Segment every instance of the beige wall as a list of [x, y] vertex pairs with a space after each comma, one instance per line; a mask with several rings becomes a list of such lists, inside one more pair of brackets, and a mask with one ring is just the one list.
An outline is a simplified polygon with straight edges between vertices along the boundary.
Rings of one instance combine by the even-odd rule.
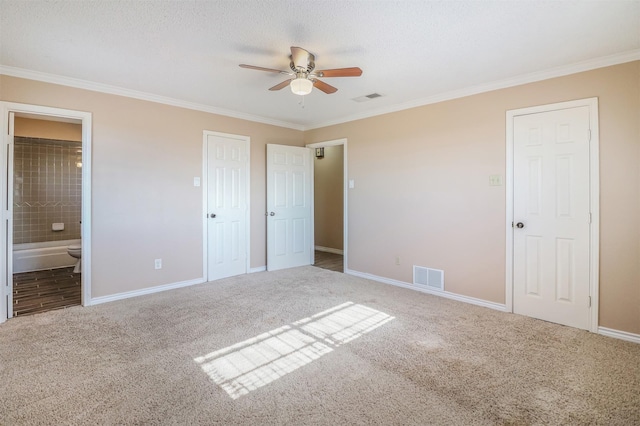
[[[446, 291], [500, 303], [505, 303], [505, 187], [489, 187], [489, 174], [505, 174], [505, 114], [507, 110], [590, 97], [599, 97], [601, 202], [600, 267], [600, 326], [640, 334], [640, 95], [640, 61], [624, 64], [477, 95], [305, 132], [305, 142], [310, 143], [348, 137], [349, 155], [348, 161], [349, 179], [355, 179], [355, 189], [349, 190], [349, 269], [407, 282], [412, 282], [412, 264], [445, 269]], [[401, 265], [395, 266], [395, 256], [400, 256]]]
[[14, 132], [15, 136], [21, 136], [39, 138], [44, 138], [71, 141], [82, 142], [82, 126], [78, 124], [54, 121], [34, 119], [21, 117], [16, 117], [14, 121]]
[[314, 208], [315, 246], [343, 250], [343, 188], [344, 184], [343, 155], [343, 145], [324, 147], [324, 158], [314, 158]]
[[[0, 75], [0, 100], [92, 112], [93, 129], [92, 196], [92, 296], [96, 297], [200, 278], [202, 274], [202, 187], [193, 187], [193, 177], [202, 175], [202, 156], [203, 130], [251, 136], [251, 267], [265, 266], [265, 160], [267, 142], [302, 146], [303, 134], [299, 131], [139, 100]], [[154, 258], [163, 258], [163, 269], [154, 271]]]
[[[305, 132], [282, 128], [111, 95], [4, 76], [0, 76], [1, 100], [88, 111], [93, 112], [93, 297], [200, 278], [202, 266], [202, 191], [192, 186], [193, 177], [201, 175], [202, 129], [251, 136], [251, 266], [265, 265], [265, 143], [299, 145], [348, 137], [350, 178], [355, 179], [355, 189], [349, 191], [349, 268], [410, 283], [412, 264], [445, 269], [447, 291], [504, 304], [505, 238], [505, 188], [488, 185], [489, 174], [505, 174], [505, 114], [507, 110], [582, 98], [599, 97], [600, 112], [601, 236], [600, 287], [600, 326], [640, 334], [640, 172], [640, 62], [634, 62], [454, 100]], [[163, 257], [163, 270], [153, 270], [153, 258]], [[395, 265], [395, 256], [400, 257], [400, 266]]]

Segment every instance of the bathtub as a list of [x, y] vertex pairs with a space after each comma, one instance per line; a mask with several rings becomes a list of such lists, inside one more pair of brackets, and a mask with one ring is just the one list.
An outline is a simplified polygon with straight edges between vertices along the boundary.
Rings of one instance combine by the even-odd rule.
[[78, 260], [68, 255], [67, 250], [67, 246], [74, 244], [80, 244], [81, 240], [77, 239], [75, 240], [69, 240], [42, 242], [36, 243], [14, 244], [13, 249], [13, 273], [26, 272], [74, 266]]

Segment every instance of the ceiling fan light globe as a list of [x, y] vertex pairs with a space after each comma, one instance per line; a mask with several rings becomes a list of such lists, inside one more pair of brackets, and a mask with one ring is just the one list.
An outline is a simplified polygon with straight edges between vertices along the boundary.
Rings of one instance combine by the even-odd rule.
[[301, 77], [302, 78], [297, 78], [292, 80], [290, 84], [291, 89], [294, 94], [303, 96], [311, 93], [313, 87], [313, 83], [309, 80]]

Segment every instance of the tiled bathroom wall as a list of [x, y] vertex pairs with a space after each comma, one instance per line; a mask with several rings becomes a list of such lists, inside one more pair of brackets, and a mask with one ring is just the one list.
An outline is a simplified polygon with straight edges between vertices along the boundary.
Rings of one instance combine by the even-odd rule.
[[[13, 243], [17, 244], [61, 240], [80, 239], [82, 176], [81, 160], [82, 154], [82, 143], [29, 137], [14, 137], [14, 146]], [[52, 223], [64, 223], [64, 231], [52, 231]]]

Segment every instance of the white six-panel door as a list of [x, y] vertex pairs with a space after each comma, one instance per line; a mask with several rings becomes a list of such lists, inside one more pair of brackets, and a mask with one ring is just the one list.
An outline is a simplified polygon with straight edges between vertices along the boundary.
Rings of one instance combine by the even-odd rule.
[[206, 142], [207, 174], [207, 207], [206, 211], [207, 243], [207, 279], [210, 281], [246, 273], [247, 272], [248, 230], [248, 151], [249, 143], [248, 138], [244, 137], [205, 132]]
[[590, 154], [589, 106], [578, 107], [518, 116], [513, 118], [513, 180], [513, 308], [516, 313], [583, 329], [589, 329], [590, 310]]
[[312, 264], [313, 255], [312, 210], [312, 163], [311, 148], [267, 144], [267, 270], [271, 271], [281, 269]]

